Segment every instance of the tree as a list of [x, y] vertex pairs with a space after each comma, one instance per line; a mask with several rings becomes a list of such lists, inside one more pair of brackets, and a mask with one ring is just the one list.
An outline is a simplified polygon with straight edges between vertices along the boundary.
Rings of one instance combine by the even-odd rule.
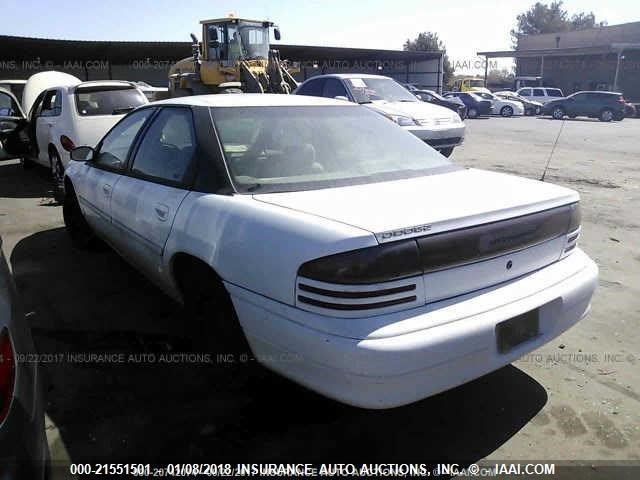
[[405, 51], [443, 51], [443, 83], [446, 85], [454, 73], [454, 69], [449, 60], [444, 43], [439, 38], [437, 33], [431, 32], [422, 32], [413, 40], [407, 39], [403, 47]]
[[567, 11], [563, 7], [563, 2], [560, 0], [553, 2], [549, 5], [537, 2], [527, 11], [517, 16], [517, 24], [515, 29], [511, 30], [511, 35], [515, 46], [520, 35], [548, 33], [555, 33], [590, 28], [606, 25], [606, 22], [597, 23], [595, 15], [593, 12], [586, 13], [582, 12], [575, 14], [570, 17]]

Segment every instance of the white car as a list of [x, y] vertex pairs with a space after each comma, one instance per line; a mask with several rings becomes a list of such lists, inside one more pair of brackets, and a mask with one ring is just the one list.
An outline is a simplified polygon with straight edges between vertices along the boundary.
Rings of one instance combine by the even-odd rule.
[[[108, 80], [82, 82], [70, 80], [65, 84], [61, 84], [59, 78], [56, 77], [46, 85], [40, 81], [40, 91], [33, 101], [28, 100], [31, 105], [28, 115], [30, 134], [33, 144], [26, 161], [33, 161], [51, 169], [55, 183], [61, 183], [66, 166], [70, 160], [69, 153], [76, 145], [90, 145], [95, 146], [105, 133], [112, 127], [127, 113], [137, 107], [149, 103], [144, 94], [132, 82]], [[25, 89], [25, 99], [30, 89], [30, 83], [34, 80], [30, 78]], [[38, 75], [59, 72], [44, 72]]]
[[502, 98], [492, 93], [482, 92], [474, 92], [475, 94], [483, 99], [492, 101], [493, 114], [498, 114], [504, 117], [510, 117], [514, 115], [520, 116], [525, 114], [525, 110], [523, 105], [521, 102]]
[[525, 115], [537, 115], [542, 114], [543, 104], [539, 102], [531, 100], [528, 100], [523, 97], [512, 91], [498, 91], [493, 93], [501, 99], [510, 100], [520, 103], [524, 108]]
[[25, 85], [27, 81], [19, 79], [0, 79], [0, 88], [10, 91], [17, 98], [20, 103], [21, 101], [23, 92]]
[[450, 156], [454, 148], [463, 142], [466, 128], [459, 115], [449, 109], [422, 101], [393, 79], [385, 76], [360, 74], [330, 74], [311, 77], [300, 85], [293, 93], [299, 95], [321, 96], [328, 98], [337, 98], [361, 104], [378, 112], [406, 129], [446, 156]]
[[535, 101], [544, 104], [550, 101], [559, 99], [564, 97], [562, 90], [557, 88], [539, 87], [524, 87], [517, 90], [516, 93], [525, 99]]
[[576, 244], [580, 233], [579, 194], [571, 189], [515, 176], [455, 166], [413, 135], [369, 109], [344, 101], [297, 95], [231, 94], [175, 98], [136, 109], [115, 126], [95, 148], [78, 147], [66, 172], [65, 225], [75, 245], [88, 246], [100, 236], [174, 299], [184, 302], [192, 314], [183, 325], [204, 340], [209, 338], [218, 352], [238, 352], [245, 337], [256, 359], [274, 371], [326, 396], [363, 408], [388, 408], [410, 403], [456, 386], [504, 366], [556, 337], [586, 315], [597, 281], [597, 266]]

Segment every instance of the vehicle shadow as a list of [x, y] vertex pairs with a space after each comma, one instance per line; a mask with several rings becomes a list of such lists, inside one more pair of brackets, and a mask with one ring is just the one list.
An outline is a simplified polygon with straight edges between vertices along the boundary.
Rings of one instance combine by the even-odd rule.
[[9, 259], [31, 321], [35, 343], [42, 358], [47, 386], [47, 414], [57, 425], [72, 462], [216, 462], [400, 462], [429, 463], [434, 462], [469, 463], [485, 457], [509, 439], [542, 409], [548, 399], [544, 387], [512, 365], [455, 389], [405, 407], [381, 411], [362, 410], [334, 402], [294, 384], [257, 366], [254, 361], [228, 363], [215, 353], [182, 355], [173, 351], [167, 338], [171, 323], [183, 321], [182, 310], [112, 252], [86, 253], [72, 248], [62, 227], [37, 233], [18, 242]]
[[33, 165], [28, 170], [24, 168], [18, 160], [10, 160], [0, 162], [0, 184], [2, 187], [2, 192], [0, 196], [8, 198], [37, 198], [50, 199], [52, 204], [56, 204], [53, 198], [53, 184], [49, 170], [37, 165]]

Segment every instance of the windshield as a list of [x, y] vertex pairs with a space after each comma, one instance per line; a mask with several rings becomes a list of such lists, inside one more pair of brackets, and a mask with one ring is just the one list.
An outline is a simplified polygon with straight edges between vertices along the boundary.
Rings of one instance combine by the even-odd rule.
[[124, 114], [139, 106], [148, 103], [146, 98], [137, 88], [119, 86], [115, 87], [101, 86], [94, 87], [78, 87], [75, 92], [76, 105], [78, 113], [82, 116], [115, 115], [120, 114]]
[[484, 81], [480, 79], [470, 79], [469, 82], [469, 86], [472, 87], [484, 87]]
[[313, 189], [363, 183], [368, 183], [420, 176], [454, 168], [445, 158], [419, 139], [371, 110], [350, 106], [313, 106], [275, 107], [229, 107], [213, 108], [212, 113], [223, 149], [226, 162], [236, 189], [241, 192], [274, 192]]
[[346, 78], [345, 82], [350, 90], [354, 98], [357, 103], [368, 103], [382, 100], [390, 102], [418, 102], [419, 100], [405, 88], [395, 81], [389, 78], [379, 77], [374, 78]]
[[[267, 59], [269, 47], [268, 30], [260, 24], [255, 24], [241, 23], [238, 28], [241, 42], [242, 53], [246, 59]], [[230, 42], [234, 42], [234, 38], [230, 30]]]

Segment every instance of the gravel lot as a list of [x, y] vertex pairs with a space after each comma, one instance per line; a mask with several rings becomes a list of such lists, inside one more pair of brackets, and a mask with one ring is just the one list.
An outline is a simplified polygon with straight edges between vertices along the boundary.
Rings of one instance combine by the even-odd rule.
[[[62, 226], [62, 208], [53, 201], [45, 171], [38, 168], [26, 171], [13, 161], [0, 164], [0, 232], [32, 325], [39, 352], [85, 354], [46, 364], [48, 431], [53, 457], [59, 461], [93, 461], [224, 462], [238, 460], [353, 462], [429, 461], [524, 460], [640, 460], [640, 249], [640, 120], [613, 122], [566, 120], [545, 180], [575, 188], [583, 195], [583, 235], [579, 244], [598, 262], [601, 278], [590, 316], [553, 342], [514, 364], [463, 386], [409, 406], [388, 411], [364, 411], [334, 403], [254, 366], [251, 361], [243, 365], [168, 364], [159, 362], [160, 354], [168, 352], [167, 331], [172, 322], [181, 321], [180, 309], [110, 250], [91, 254], [73, 250]], [[452, 159], [459, 164], [540, 178], [562, 122], [534, 118], [469, 120], [465, 145], [454, 152]], [[125, 363], [83, 362], [87, 355], [108, 353], [125, 354]]]

